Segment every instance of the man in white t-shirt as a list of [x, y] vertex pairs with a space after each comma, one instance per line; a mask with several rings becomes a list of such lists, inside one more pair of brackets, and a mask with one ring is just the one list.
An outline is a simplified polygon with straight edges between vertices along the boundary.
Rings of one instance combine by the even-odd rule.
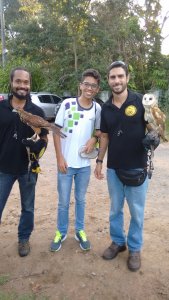
[[[85, 154], [92, 153], [100, 135], [100, 118], [101, 106], [93, 100], [93, 99], [99, 90], [100, 78], [100, 74], [95, 69], [89, 69], [83, 72], [80, 85], [79, 87], [81, 92], [81, 97], [65, 99], [62, 103], [55, 120], [55, 124], [61, 128], [61, 131], [65, 133], [67, 137], [63, 139], [56, 135], [53, 136], [58, 168], [57, 181], [58, 179], [58, 196], [59, 194], [57, 221], [57, 228], [54, 239], [52, 242], [50, 247], [51, 251], [59, 251], [62, 243], [66, 238], [69, 224], [69, 206], [73, 180], [75, 185], [74, 193], [75, 195], [75, 238], [79, 243], [82, 250], [89, 250], [91, 246], [84, 230], [85, 204], [85, 197], [90, 178], [91, 169], [90, 166], [90, 159]], [[83, 146], [84, 151], [83, 155], [80, 155], [80, 150]]]

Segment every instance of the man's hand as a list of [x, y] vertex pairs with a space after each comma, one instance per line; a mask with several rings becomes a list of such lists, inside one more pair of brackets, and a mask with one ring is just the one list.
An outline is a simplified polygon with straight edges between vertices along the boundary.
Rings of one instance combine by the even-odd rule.
[[85, 145], [84, 152], [88, 154], [89, 153], [93, 151], [95, 147], [96, 143], [96, 138], [95, 137], [91, 137], [86, 143]]
[[104, 178], [104, 175], [102, 173], [102, 163], [97, 163], [94, 171], [95, 177], [100, 180]]
[[58, 168], [61, 173], [66, 174], [67, 172], [68, 165], [67, 164], [66, 160], [65, 160], [63, 155], [59, 155], [61, 156], [57, 157], [57, 164]]
[[151, 130], [153, 131], [148, 132], [144, 138], [143, 137], [142, 143], [144, 147], [148, 150], [152, 148], [153, 145], [154, 149], [156, 149], [160, 143], [160, 138], [158, 134], [155, 130]]

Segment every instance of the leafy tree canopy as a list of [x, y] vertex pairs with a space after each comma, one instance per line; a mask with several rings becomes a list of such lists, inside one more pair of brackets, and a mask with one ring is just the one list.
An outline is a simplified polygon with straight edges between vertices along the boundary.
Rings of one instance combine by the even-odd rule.
[[[36, 73], [36, 83], [34, 88], [38, 90], [47, 90], [61, 94], [67, 89], [73, 94], [77, 93], [77, 87], [80, 75], [83, 70], [90, 67], [98, 69], [102, 76], [102, 89], [107, 89], [106, 68], [114, 60], [123, 60], [127, 63], [132, 71], [130, 86], [142, 92], [155, 88], [160, 88], [167, 89], [169, 84], [169, 65], [169, 58], [161, 54], [161, 45], [162, 41], [160, 24], [158, 20], [161, 10], [160, 0], [145, 0], [145, 6], [140, 6], [133, 0], [116, 0], [95, 1], [83, 0], [4, 0], [5, 28], [6, 46], [8, 50], [8, 54], [6, 58], [9, 66], [16, 62], [20, 61], [25, 62], [34, 69], [39, 70]], [[1, 87], [7, 88], [3, 78]], [[37, 75], [41, 73], [43, 76]]]

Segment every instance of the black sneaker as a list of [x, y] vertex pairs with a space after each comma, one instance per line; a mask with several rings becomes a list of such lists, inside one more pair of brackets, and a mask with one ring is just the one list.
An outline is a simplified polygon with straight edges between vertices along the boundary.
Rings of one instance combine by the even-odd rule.
[[25, 242], [19, 241], [18, 246], [18, 253], [20, 257], [22, 257], [27, 256], [30, 252], [30, 245], [29, 241], [23, 241]]
[[80, 242], [80, 246], [82, 250], [90, 250], [91, 248], [90, 242], [87, 240], [87, 238], [86, 234], [83, 230], [79, 230], [81, 231], [76, 232], [75, 237], [76, 240]]

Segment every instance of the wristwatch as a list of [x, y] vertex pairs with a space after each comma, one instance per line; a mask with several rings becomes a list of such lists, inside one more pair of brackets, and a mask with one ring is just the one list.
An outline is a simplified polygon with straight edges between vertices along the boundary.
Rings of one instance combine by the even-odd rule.
[[97, 158], [96, 161], [96, 163], [103, 163], [103, 160]]

